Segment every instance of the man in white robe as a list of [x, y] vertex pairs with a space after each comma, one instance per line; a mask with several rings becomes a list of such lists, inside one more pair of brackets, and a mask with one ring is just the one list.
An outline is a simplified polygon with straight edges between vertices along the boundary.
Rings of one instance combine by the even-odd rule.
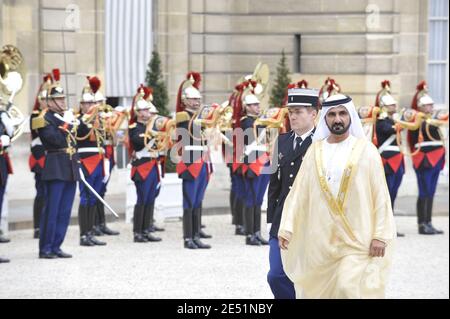
[[321, 117], [314, 138], [314, 142], [306, 154], [293, 186], [285, 202], [278, 236], [282, 255], [283, 266], [287, 275], [294, 284], [297, 298], [384, 298], [388, 269], [391, 263], [394, 240], [396, 234], [389, 194], [385, 179], [381, 158], [375, 146], [365, 138], [362, 126], [351, 98], [341, 94], [337, 94], [328, 98], [322, 105]]

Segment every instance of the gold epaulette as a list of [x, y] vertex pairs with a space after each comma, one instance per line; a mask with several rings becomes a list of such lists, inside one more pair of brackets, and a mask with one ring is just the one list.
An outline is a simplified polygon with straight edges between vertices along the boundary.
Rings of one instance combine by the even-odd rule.
[[137, 124], [138, 123], [134, 123], [130, 125], [127, 127], [130, 129], [136, 128]]
[[186, 111], [181, 111], [183, 112], [177, 112], [176, 115], [176, 123], [180, 123], [185, 122], [190, 120], [190, 116], [189, 115]]
[[36, 130], [42, 128], [44, 128], [48, 124], [44, 117], [45, 116], [39, 116], [37, 117], [32, 119], [31, 124], [31, 128], [32, 130]]
[[240, 121], [246, 120], [245, 119], [249, 116], [245, 116], [241, 117]]

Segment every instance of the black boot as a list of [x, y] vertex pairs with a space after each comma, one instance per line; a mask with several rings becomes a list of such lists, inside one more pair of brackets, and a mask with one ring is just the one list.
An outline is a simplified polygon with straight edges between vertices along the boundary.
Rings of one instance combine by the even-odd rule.
[[1, 258], [0, 256], [0, 263], [8, 263], [11, 261], [9, 259]]
[[135, 205], [134, 209], [133, 220], [133, 226], [134, 242], [141, 243], [145, 243], [149, 241], [143, 233], [144, 219], [145, 207], [142, 205]]
[[147, 238], [149, 242], [156, 242], [161, 241], [161, 238], [152, 235], [151, 232], [151, 225], [153, 218], [153, 212], [154, 206], [152, 205], [145, 205], [144, 208], [143, 230], [143, 235]]
[[236, 196], [235, 203], [236, 224], [235, 235], [245, 235], [244, 219], [243, 214], [244, 205], [243, 201]]
[[99, 224], [100, 226], [100, 220], [99, 211], [96, 206], [96, 209], [94, 213], [94, 220], [92, 228], [92, 234], [95, 236], [101, 237], [99, 236], [104, 236], [104, 234], [101, 230]]
[[259, 246], [261, 245], [261, 243], [256, 237], [253, 232], [254, 230], [254, 207], [248, 207], [244, 206], [244, 219], [246, 238], [246, 245], [250, 245]]
[[230, 191], [229, 200], [230, 208], [232, 219], [232, 223], [233, 225], [237, 225], [237, 221], [236, 206], [236, 197], [234, 192], [232, 191]]
[[163, 228], [158, 227], [153, 223], [155, 223], [154, 214], [154, 203], [149, 205], [150, 219], [150, 226], [149, 228], [150, 232], [161, 232], [166, 230]]
[[260, 231], [261, 231], [261, 207], [259, 206], [255, 206], [254, 209], [254, 233], [255, 237], [261, 244], [262, 245], [267, 245], [270, 243], [265, 239], [263, 238]]
[[34, 233], [33, 238], [35, 239], [39, 239], [40, 232], [39, 231], [41, 215], [45, 205], [45, 199], [36, 197], [34, 201], [33, 208], [33, 217], [34, 229]]
[[200, 238], [207, 239], [212, 238], [212, 235], [210, 235], [206, 233], [202, 230], [202, 228], [206, 227], [201, 224], [202, 216], [202, 209], [201, 205], [199, 209], [198, 207], [199, 213], [198, 215], [199, 217], [200, 228], [199, 233]]
[[445, 233], [441, 230], [436, 229], [432, 224], [432, 218], [433, 202], [434, 198], [433, 197], [429, 197], [425, 199], [426, 215], [426, 221], [425, 221], [428, 226], [434, 233], [435, 234], [442, 234]]
[[100, 202], [97, 202], [97, 209], [98, 223], [97, 227], [103, 234], [111, 236], [115, 236], [121, 234], [117, 231], [111, 230], [111, 229], [107, 227], [106, 223], [105, 210], [104, 204]]
[[198, 246], [194, 243], [193, 238], [194, 234], [193, 223], [193, 209], [184, 209], [183, 212], [183, 232], [184, 244], [184, 248], [191, 249], [198, 249]]
[[201, 208], [197, 208], [193, 210], [193, 222], [194, 236], [193, 240], [197, 247], [201, 249], [209, 249], [212, 247], [210, 246], [211, 245], [205, 244], [200, 240], [202, 231], [201, 228]]
[[95, 244], [89, 240], [88, 231], [89, 224], [88, 219], [88, 210], [87, 206], [80, 205], [79, 207], [78, 214], [78, 219], [80, 231], [80, 245], [90, 247], [95, 246]]
[[95, 236], [94, 233], [94, 229], [97, 213], [97, 206], [95, 205], [93, 206], [89, 206], [88, 209], [88, 222], [89, 220], [88, 229], [88, 237], [90, 241], [96, 245], [101, 246], [105, 246], [106, 242], [99, 241]]
[[428, 235], [434, 235], [434, 232], [429, 226], [426, 222], [426, 213], [427, 215], [426, 208], [426, 202], [425, 198], [420, 198], [420, 196], [417, 200], [417, 206], [418, 226], [418, 230], [419, 234]]

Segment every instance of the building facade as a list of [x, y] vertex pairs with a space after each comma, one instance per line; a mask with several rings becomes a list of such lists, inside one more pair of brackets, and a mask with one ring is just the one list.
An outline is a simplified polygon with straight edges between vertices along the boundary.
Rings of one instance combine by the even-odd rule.
[[[293, 80], [306, 79], [312, 87], [320, 88], [327, 76], [333, 77], [341, 85], [343, 92], [352, 96], [358, 106], [373, 104], [381, 80], [390, 79], [394, 96], [399, 100], [400, 107], [409, 107], [417, 83], [423, 79], [428, 79], [430, 92], [440, 107], [448, 108], [448, 0], [346, 0], [337, 2], [332, 0], [106, 0], [0, 0], [0, 44], [13, 44], [20, 49], [25, 59], [27, 70], [25, 86], [15, 100], [24, 113], [30, 113], [41, 76], [55, 67], [61, 69], [62, 83], [69, 95], [69, 105], [75, 107], [87, 75], [98, 74], [104, 81], [103, 91], [119, 105], [129, 106], [136, 87], [145, 80], [145, 71], [152, 50], [157, 50], [161, 55], [164, 74], [170, 97], [169, 109], [174, 110], [178, 86], [188, 71], [193, 70], [203, 73], [202, 90], [206, 103], [226, 101], [240, 76], [251, 73], [259, 61], [267, 63], [271, 71], [271, 81], [275, 78], [277, 64], [284, 49]], [[24, 134], [11, 151], [16, 173], [10, 180], [10, 199], [31, 198], [34, 193], [32, 182], [27, 166], [29, 136]], [[121, 188], [112, 186], [111, 191], [121, 192]], [[24, 186], [23, 180], [30, 180], [29, 186]]]

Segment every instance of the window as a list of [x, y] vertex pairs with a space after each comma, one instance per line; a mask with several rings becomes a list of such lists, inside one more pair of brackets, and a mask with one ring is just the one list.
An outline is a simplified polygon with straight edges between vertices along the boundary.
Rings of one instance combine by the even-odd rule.
[[294, 58], [293, 56], [294, 64], [294, 69], [296, 73], [301, 73], [301, 34], [295, 34], [294, 53]]
[[449, 50], [448, 43], [448, 35], [449, 27], [448, 20], [449, 0], [429, 0], [429, 32], [428, 69], [427, 80], [429, 92], [435, 102], [436, 106], [444, 108], [448, 106], [448, 79], [449, 75], [448, 60], [448, 54]]

